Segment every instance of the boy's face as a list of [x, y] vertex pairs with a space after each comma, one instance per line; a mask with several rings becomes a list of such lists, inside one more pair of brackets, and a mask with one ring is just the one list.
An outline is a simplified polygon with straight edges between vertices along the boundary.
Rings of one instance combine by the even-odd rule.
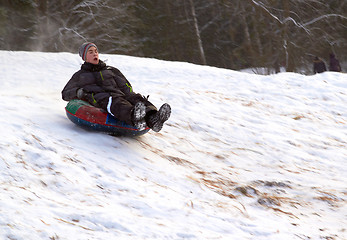
[[86, 62], [88, 62], [96, 65], [97, 64], [99, 63], [99, 57], [98, 52], [96, 48], [92, 46], [92, 47], [89, 48], [86, 55]]

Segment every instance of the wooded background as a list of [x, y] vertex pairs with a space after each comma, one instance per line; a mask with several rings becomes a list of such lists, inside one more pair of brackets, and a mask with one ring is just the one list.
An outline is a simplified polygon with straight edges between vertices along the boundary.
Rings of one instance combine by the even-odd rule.
[[231, 69], [264, 68], [269, 72], [278, 72], [281, 67], [290, 72], [312, 73], [312, 61], [314, 56], [320, 56], [328, 65], [328, 54], [334, 52], [341, 63], [347, 62], [347, 0], [123, 0], [63, 0], [59, 1], [47, 0], [0, 0], [0, 50], [22, 50], [60, 52], [64, 51], [77, 53], [79, 46], [86, 41], [91, 41], [97, 44], [100, 52], [107, 53], [149, 57], [167, 60], [183, 61]]

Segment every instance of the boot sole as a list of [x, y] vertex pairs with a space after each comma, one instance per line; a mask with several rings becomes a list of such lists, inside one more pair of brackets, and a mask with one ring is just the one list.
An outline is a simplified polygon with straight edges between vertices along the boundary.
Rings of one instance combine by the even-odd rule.
[[136, 122], [141, 120], [145, 117], [146, 113], [146, 107], [143, 102], [139, 102], [135, 104], [133, 115], [133, 120]]
[[165, 103], [160, 108], [157, 115], [158, 118], [155, 124], [153, 125], [152, 130], [156, 132], [158, 132], [162, 129], [164, 122], [168, 120], [171, 114], [171, 108], [169, 104]]
[[133, 125], [140, 131], [141, 131], [145, 129], [147, 127], [146, 122], [145, 120], [141, 120], [137, 122]]

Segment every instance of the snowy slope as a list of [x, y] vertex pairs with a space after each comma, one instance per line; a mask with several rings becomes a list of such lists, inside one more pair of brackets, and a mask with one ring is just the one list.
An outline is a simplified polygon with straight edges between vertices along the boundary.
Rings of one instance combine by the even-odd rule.
[[134, 91], [147, 95], [156, 106], [168, 101], [173, 109], [171, 117], [160, 133], [151, 132], [138, 138], [118, 138], [99, 133], [89, 132], [77, 127], [66, 118], [64, 109], [66, 102], [62, 101], [60, 92], [73, 73], [79, 69], [82, 62], [78, 54], [0, 51], [1, 62], [0, 101], [1, 116], [0, 123], [2, 137], [0, 141], [0, 239], [22, 240], [36, 239], [266, 239], [347, 239], [347, 74], [328, 72], [310, 77], [292, 73], [263, 76], [185, 63], [115, 55], [100, 55], [101, 59], [121, 70], [133, 85]]

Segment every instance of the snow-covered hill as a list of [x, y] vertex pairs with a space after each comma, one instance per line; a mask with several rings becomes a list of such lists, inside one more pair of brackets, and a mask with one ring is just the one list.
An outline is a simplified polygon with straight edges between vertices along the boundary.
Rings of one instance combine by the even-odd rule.
[[13, 240], [64, 239], [234, 239], [347, 239], [347, 74], [328, 72], [310, 77], [292, 73], [263, 76], [185, 63], [115, 55], [99, 55], [107, 63], [120, 69], [131, 82], [135, 91], [150, 96], [150, 100], [158, 106], [167, 101], [173, 108], [171, 117], [160, 133], [151, 132], [139, 138], [119, 138], [80, 129], [66, 118], [64, 109], [66, 102], [62, 101], [60, 92], [73, 73], [79, 69], [82, 61], [77, 54], [0, 51], [1, 62], [0, 101], [1, 116], [0, 163], [0, 238]]

